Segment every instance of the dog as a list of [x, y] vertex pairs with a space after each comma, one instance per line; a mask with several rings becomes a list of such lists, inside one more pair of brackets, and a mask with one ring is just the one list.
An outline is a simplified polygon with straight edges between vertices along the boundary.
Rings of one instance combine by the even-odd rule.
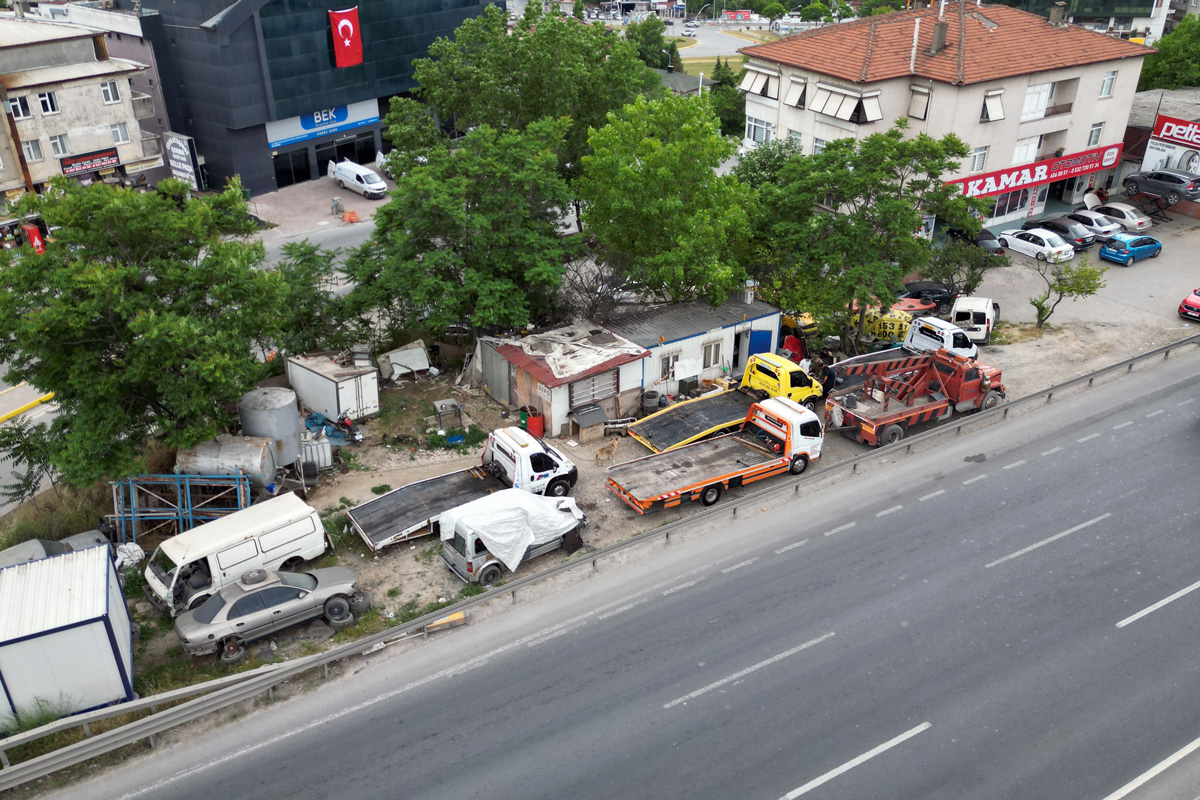
[[615, 455], [618, 442], [618, 438], [612, 437], [610, 443], [599, 448], [596, 454], [596, 464], [603, 466], [606, 457], [611, 463], [615, 462]]

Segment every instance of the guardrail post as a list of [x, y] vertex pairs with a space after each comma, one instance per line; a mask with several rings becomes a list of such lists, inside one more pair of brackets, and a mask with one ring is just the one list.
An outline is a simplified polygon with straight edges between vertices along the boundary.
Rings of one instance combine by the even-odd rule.
[[1047, 392], [1046, 397], [1046, 404], [1048, 404], [1052, 402], [1053, 398], [1053, 392], [1051, 391], [1052, 392]]
[[4, 768], [8, 768], [11, 766], [8, 760], [6, 755], [6, 751], [0, 749], [0, 764]]
[[89, 724], [85, 722], [81, 726], [84, 732], [86, 738], [90, 738], [92, 734], [90, 730]]

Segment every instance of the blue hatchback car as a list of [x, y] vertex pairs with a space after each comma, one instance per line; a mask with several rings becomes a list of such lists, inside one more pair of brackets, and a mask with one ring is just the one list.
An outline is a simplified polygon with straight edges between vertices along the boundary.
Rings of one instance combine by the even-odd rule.
[[1138, 233], [1123, 232], [1114, 234], [1100, 249], [1099, 256], [1103, 259], [1123, 264], [1128, 267], [1136, 260], [1157, 257], [1162, 249], [1162, 243], [1155, 238]]

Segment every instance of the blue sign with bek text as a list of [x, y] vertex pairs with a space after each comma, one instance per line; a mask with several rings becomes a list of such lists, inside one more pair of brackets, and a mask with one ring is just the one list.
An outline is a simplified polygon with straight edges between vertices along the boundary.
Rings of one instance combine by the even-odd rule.
[[369, 100], [327, 109], [321, 109], [284, 120], [266, 123], [266, 132], [270, 149], [355, 129], [380, 122], [378, 100]]

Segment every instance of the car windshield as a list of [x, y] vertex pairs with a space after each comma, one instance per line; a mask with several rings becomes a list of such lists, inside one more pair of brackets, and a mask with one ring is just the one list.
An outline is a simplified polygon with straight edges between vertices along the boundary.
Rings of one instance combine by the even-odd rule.
[[160, 548], [156, 549], [149, 562], [151, 571], [160, 582], [165, 586], [170, 586], [178, 567]]
[[377, 183], [382, 182], [380, 177], [374, 172], [366, 169], [362, 174], [364, 181], [368, 183]]
[[1052, 247], [1061, 247], [1066, 245], [1066, 243], [1059, 235], [1052, 233], [1043, 234], [1043, 237], [1048, 245]]
[[304, 589], [310, 591], [316, 587], [317, 583], [316, 577], [308, 573], [298, 573], [280, 572], [278, 574], [281, 583], [285, 585]]
[[212, 622], [216, 615], [226, 603], [225, 599], [222, 594], [218, 592], [210, 596], [200, 607], [195, 610], [193, 616], [196, 621], [203, 624], [208, 624]]

